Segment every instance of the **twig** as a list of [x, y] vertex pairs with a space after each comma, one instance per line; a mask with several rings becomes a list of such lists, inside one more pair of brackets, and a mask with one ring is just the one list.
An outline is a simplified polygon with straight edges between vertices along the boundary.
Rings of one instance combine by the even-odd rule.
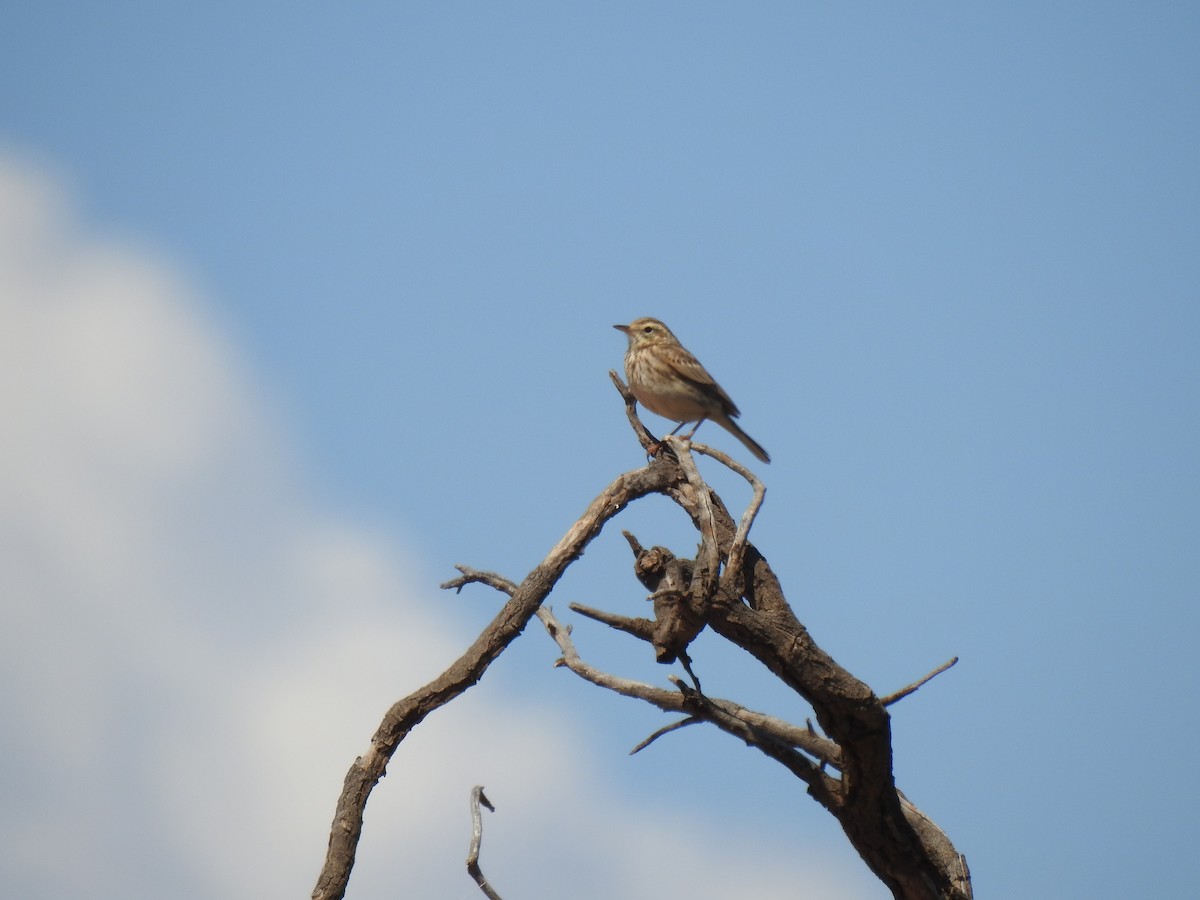
[[[743, 561], [750, 529], [764, 501], [765, 495], [765, 484], [752, 472], [727, 454], [704, 444], [692, 442], [690, 447], [693, 451], [714, 459], [745, 479], [753, 489], [751, 501], [741, 519], [730, 545], [725, 571], [732, 572], [740, 580], [742, 576]], [[742, 584], [733, 585], [740, 590]]]
[[658, 452], [662, 444], [636, 414], [636, 399], [615, 370], [609, 370], [610, 379], [621, 395], [625, 405], [628, 420], [640, 442], [648, 455], [652, 457]]
[[649, 619], [628, 617], [572, 602], [567, 605], [574, 612], [607, 625], [612, 628], [629, 634], [643, 641], [652, 642], [655, 628], [655, 622]]
[[[711, 602], [719, 574], [721, 556], [711, 496], [711, 490], [700, 475], [692, 456], [690, 440], [669, 435], [662, 439], [674, 452], [692, 490], [701, 536], [701, 547], [697, 556], [691, 597], [700, 609], [706, 610]], [[696, 578], [701, 579], [699, 585], [694, 584]]]
[[[535, 613], [563, 654], [556, 664], [567, 668], [586, 681], [624, 696], [643, 700], [666, 712], [682, 712], [711, 723], [778, 759], [774, 750], [794, 754], [797, 749], [840, 769], [843, 755], [836, 744], [812, 731], [749, 709], [731, 701], [707, 697], [672, 676], [671, 680], [681, 689], [673, 691], [607, 673], [592, 666], [581, 658], [570, 635], [570, 630], [557, 620], [549, 606], [543, 606]], [[818, 791], [830, 792], [837, 782], [822, 773], [822, 779], [815, 779], [804, 767], [811, 767], [814, 774], [818, 770], [805, 758], [799, 761], [788, 758], [785, 764]]]
[[[654, 645], [659, 634], [660, 623], [650, 619], [626, 617], [618, 614], [596, 609], [573, 602], [568, 604], [568, 608], [584, 616], [608, 625], [614, 629], [628, 634]], [[674, 655], [691, 678], [698, 692], [700, 689], [700, 682], [691, 667], [691, 660], [685, 650], [674, 648]], [[671, 660], [660, 659], [659, 662], [667, 662]], [[655, 599], [655, 594], [648, 599]]]
[[495, 808], [483, 793], [483, 786], [477, 785], [472, 789], [470, 804], [472, 819], [472, 836], [466, 861], [467, 871], [479, 886], [483, 893], [491, 900], [503, 900], [500, 896], [489, 884], [478, 863], [481, 846], [482, 834], [482, 818], [480, 810], [481, 805], [494, 812]]
[[453, 589], [459, 594], [464, 586], [474, 583], [481, 583], [492, 587], [501, 592], [512, 596], [518, 587], [514, 582], [496, 573], [474, 569], [457, 563], [454, 567], [459, 570], [461, 575], [440, 585], [443, 590]]
[[960, 659], [956, 656], [939, 666], [917, 681], [899, 691], [881, 698], [880, 701], [884, 706], [888, 706], [911, 694], [938, 675], [955, 665]]
[[765, 484], [747, 468], [723, 452], [702, 444], [693, 443], [691, 447], [694, 451], [710, 457], [720, 462], [746, 480], [752, 488], [752, 499], [742, 517], [730, 547], [726, 569], [734, 573], [735, 577], [741, 578], [742, 566], [750, 529], [765, 499]]
[[679, 729], [704, 721], [696, 716], [690, 716], [686, 718], [663, 727], [657, 730], [629, 751], [629, 755], [634, 755], [647, 747], [660, 737]]

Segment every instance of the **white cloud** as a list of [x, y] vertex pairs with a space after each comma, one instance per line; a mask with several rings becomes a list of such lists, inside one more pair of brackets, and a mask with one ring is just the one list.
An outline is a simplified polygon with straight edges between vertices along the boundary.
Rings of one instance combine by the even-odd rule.
[[[53, 178], [0, 157], [0, 578], [4, 624], [0, 634], [3, 794], [0, 816], [0, 865], [14, 897], [302, 897], [316, 879], [341, 778], [393, 699], [437, 673], [463, 645], [462, 637], [437, 621], [433, 590], [415, 587], [399, 551], [386, 540], [314, 506], [247, 373], [184, 283], [147, 253], [85, 234]], [[486, 824], [485, 866], [519, 895], [572, 896], [795, 896], [798, 873], [807, 898], [850, 897], [818, 863], [768, 852], [736, 872], [716, 830], [610, 795], [597, 780], [584, 743], [543, 711], [480, 689], [427, 721], [409, 738], [372, 800], [351, 896], [480, 897], [463, 872], [466, 790], [478, 780], [491, 787], [499, 810]], [[662, 881], [664, 859], [677, 874]]]

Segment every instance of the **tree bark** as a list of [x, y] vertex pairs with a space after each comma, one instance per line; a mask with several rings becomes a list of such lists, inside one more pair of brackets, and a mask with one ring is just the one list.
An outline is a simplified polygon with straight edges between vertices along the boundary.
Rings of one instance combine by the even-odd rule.
[[[862, 859], [898, 900], [972, 900], [972, 887], [966, 863], [945, 834], [899, 792], [893, 780], [889, 706], [951, 664], [883, 700], [820, 648], [789, 606], [779, 581], [763, 554], [747, 538], [764, 496], [764, 487], [746, 468], [711, 448], [674, 438], [657, 441], [636, 417], [633, 398], [615, 373], [610, 373], [625, 401], [629, 420], [644, 449], [656, 455], [647, 467], [619, 476], [598, 496], [541, 563], [518, 584], [496, 574], [459, 567], [461, 576], [442, 586], [459, 590], [469, 583], [485, 583], [509, 596], [497, 615], [459, 659], [439, 677], [391, 706], [364, 753], [350, 766], [335, 813], [326, 859], [312, 896], [316, 900], [339, 900], [344, 896], [361, 834], [365, 804], [402, 740], [427, 716], [471, 687], [536, 614], [563, 654], [558, 663], [591, 683], [687, 717], [654, 733], [638, 749], [683, 725], [707, 721], [778, 761], [806, 785], [810, 795], [833, 815]], [[810, 704], [819, 728], [795, 726], [724, 699], [706, 697], [694, 675], [692, 686], [672, 677], [675, 691], [637, 682], [597, 670], [582, 659], [569, 634], [544, 602], [563, 573], [613, 517], [630, 503], [653, 492], [673, 499], [696, 526], [702, 540], [695, 559], [680, 558], [664, 547], [645, 548], [629, 533], [636, 577], [653, 593], [655, 620], [635, 619], [572, 604], [574, 610], [651, 644], [659, 662], [681, 661], [691, 676], [687, 646], [705, 626], [748, 653]], [[692, 453], [706, 454], [746, 478], [753, 490], [753, 501], [738, 522], [699, 474]]]

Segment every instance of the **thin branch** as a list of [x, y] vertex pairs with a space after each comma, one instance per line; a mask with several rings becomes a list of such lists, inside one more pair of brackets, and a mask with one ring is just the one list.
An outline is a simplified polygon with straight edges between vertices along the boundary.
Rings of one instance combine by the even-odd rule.
[[952, 667], [958, 662], [959, 658], [955, 656], [930, 672], [917, 681], [894, 693], [879, 699], [884, 706], [889, 706], [914, 692], [938, 675]]
[[[743, 515], [730, 547], [725, 571], [734, 573], [734, 577], [741, 579], [744, 557], [750, 529], [765, 499], [765, 484], [747, 468], [723, 452], [703, 444], [692, 443], [692, 447], [694, 451], [715, 459], [745, 479], [752, 487], [752, 499]], [[740, 594], [743, 586], [739, 584], [737, 589]]]
[[[692, 498], [696, 509], [701, 537], [700, 551], [697, 556], [692, 589], [692, 597], [699, 609], [706, 610], [711, 601], [718, 580], [721, 556], [711, 496], [711, 490], [700, 475], [692, 456], [690, 440], [669, 435], [662, 440], [674, 451], [692, 491]], [[699, 585], [695, 585], [695, 577], [700, 579]]]
[[[613, 628], [655, 645], [661, 624], [653, 620], [642, 618], [633, 618], [596, 609], [572, 602], [567, 605], [572, 610], [584, 616], [606, 624]], [[685, 649], [674, 648], [674, 656], [691, 678], [699, 692], [700, 682], [691, 667], [691, 660]], [[674, 660], [659, 658], [659, 662], [669, 662]], [[655, 594], [648, 599], [655, 599]]]
[[461, 575], [440, 585], [443, 590], [454, 589], [456, 593], [461, 593], [463, 587], [470, 584], [479, 583], [490, 586], [501, 592], [511, 596], [516, 592], [517, 586], [514, 582], [496, 573], [476, 569], [456, 563], [455, 568], [459, 570]]
[[670, 724], [659, 729], [654, 732], [629, 751], [629, 755], [634, 755], [649, 746], [657, 739], [667, 734], [679, 729], [702, 722], [703, 720], [695, 716], [691, 716]]
[[574, 612], [607, 625], [612, 628], [629, 634], [643, 641], [652, 642], [655, 628], [655, 622], [649, 619], [628, 617], [572, 602], [567, 605]]
[[478, 863], [482, 838], [482, 818], [480, 810], [481, 805], [494, 812], [495, 808], [483, 793], [483, 786], [477, 785], [472, 789], [470, 803], [472, 819], [472, 836], [466, 861], [467, 871], [479, 886], [482, 892], [491, 900], [503, 900], [500, 896], [489, 884]]
[[796, 753], [797, 749], [835, 767], [841, 767], [841, 751], [833, 742], [813, 732], [768, 715], [750, 710], [731, 701], [707, 697], [673, 678], [680, 690], [673, 691], [613, 675], [591, 666], [581, 658], [570, 635], [570, 630], [557, 620], [551, 608], [544, 606], [535, 613], [560, 648], [562, 656], [557, 665], [566, 667], [584, 680], [624, 696], [643, 700], [667, 712], [678, 712], [699, 717], [761, 749], [772, 748], [798, 757], [784, 763], [817, 791], [832, 792], [837, 782], [822, 773], [810, 762]]
[[652, 457], [656, 455], [663, 445], [639, 418], [636, 411], [636, 399], [615, 370], [609, 370], [610, 378], [624, 401], [628, 420], [636, 436], [648, 455]]

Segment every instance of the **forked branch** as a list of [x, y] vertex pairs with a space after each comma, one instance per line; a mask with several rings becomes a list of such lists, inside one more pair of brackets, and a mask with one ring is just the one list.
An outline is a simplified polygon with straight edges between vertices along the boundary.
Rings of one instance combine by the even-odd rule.
[[[513, 585], [512, 595], [463, 655], [437, 678], [397, 702], [388, 710], [364, 754], [355, 760], [346, 775], [334, 815], [326, 858], [312, 895], [315, 900], [339, 900], [344, 897], [362, 831], [363, 814], [371, 792], [385, 772], [389, 760], [405, 737], [430, 714], [477, 683], [491, 664], [522, 631], [568, 566], [580, 556], [587, 544], [599, 534], [605, 523], [631, 502], [647, 494], [666, 491], [672, 482], [682, 480], [677, 468], [670, 465], [653, 465], [620, 476], [599, 494], [546, 557], [520, 584]], [[451, 582], [446, 587], [462, 586]]]
[[[780, 719], [748, 709], [731, 701], [706, 697], [676, 679], [677, 690], [669, 690], [607, 673], [585, 662], [576, 649], [569, 629], [560, 622], [549, 607], [543, 606], [536, 614], [563, 654], [556, 665], [565, 667], [588, 682], [627, 697], [643, 700], [666, 712], [677, 712], [714, 725], [772, 756], [787, 755], [789, 768], [798, 767], [813, 776], [810, 786], [825, 791], [832, 783], [815, 776], [820, 763], [840, 767], [840, 754], [836, 745], [812, 731], [795, 726]], [[803, 757], [806, 752], [813, 760]]]
[[[425, 717], [471, 687], [536, 614], [561, 650], [559, 664], [591, 683], [686, 717], [654, 734], [638, 748], [691, 722], [708, 722], [750, 744], [787, 767], [837, 820], [862, 858], [898, 900], [972, 900], [971, 881], [965, 862], [942, 831], [901, 794], [893, 781], [889, 704], [919, 688], [954, 661], [883, 700], [821, 650], [795, 615], [771, 566], [747, 537], [765, 496], [763, 486], [748, 470], [717, 450], [678, 439], [656, 440], [637, 417], [634, 399], [619, 377], [610, 373], [626, 404], [627, 415], [641, 446], [654, 458], [648, 466], [620, 476], [599, 495], [540, 564], [520, 582], [460, 566], [460, 575], [442, 587], [459, 589], [474, 582], [489, 585], [508, 597], [495, 617], [460, 658], [438, 678], [392, 705], [364, 753], [349, 769], [336, 810], [326, 860], [313, 895], [316, 900], [343, 898], [360, 836], [366, 802], [399, 744]], [[687, 660], [688, 643], [704, 626], [746, 651], [811, 705], [821, 730], [794, 726], [731, 701], [709, 697], [675, 678], [673, 691], [602, 672], [581, 659], [568, 630], [543, 603], [563, 573], [607, 523], [628, 504], [653, 492], [674, 499], [701, 533], [700, 549], [695, 560], [679, 558], [662, 546], [645, 550], [629, 535], [637, 575], [655, 600], [655, 620], [635, 619], [585, 608], [586, 614], [654, 645], [659, 661]], [[752, 484], [753, 498], [738, 522], [700, 475], [691, 454], [702, 453], [728, 466]]]

